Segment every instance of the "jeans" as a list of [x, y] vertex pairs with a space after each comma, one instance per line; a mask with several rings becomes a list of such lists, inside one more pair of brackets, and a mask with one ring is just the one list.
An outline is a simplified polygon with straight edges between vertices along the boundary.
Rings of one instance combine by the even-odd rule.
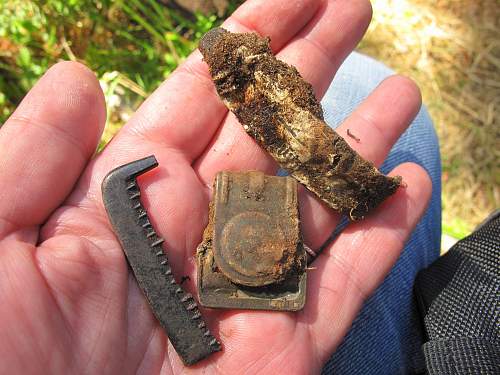
[[[441, 228], [441, 171], [438, 141], [430, 117], [423, 106], [415, 120], [395, 144], [381, 169], [385, 174], [402, 162], [414, 162], [426, 169], [432, 180], [432, 195], [429, 207], [414, 231], [395, 266], [376, 291], [365, 303], [344, 340], [322, 370], [324, 374], [407, 374], [423, 368], [424, 363], [420, 348], [422, 342], [412, 289], [416, 273], [421, 269], [426, 267], [439, 256]], [[355, 52], [349, 56], [341, 67], [322, 101], [326, 122], [335, 129], [370, 93], [385, 78], [394, 73], [381, 63]]]

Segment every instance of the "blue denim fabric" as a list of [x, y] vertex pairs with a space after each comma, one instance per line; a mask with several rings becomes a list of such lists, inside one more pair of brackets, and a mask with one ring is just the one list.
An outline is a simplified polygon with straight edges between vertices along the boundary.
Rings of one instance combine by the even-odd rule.
[[[385, 174], [402, 162], [414, 162], [425, 168], [432, 179], [433, 189], [430, 204], [424, 216], [417, 226], [398, 261], [390, 273], [372, 297], [367, 300], [346, 337], [323, 369], [323, 374], [406, 374], [423, 367], [420, 347], [422, 340], [419, 332], [415, 305], [412, 295], [413, 282], [417, 272], [428, 265], [439, 256], [441, 227], [441, 171], [438, 141], [430, 118], [424, 106], [414, 121], [393, 147], [381, 169]], [[352, 53], [342, 65], [322, 102], [327, 123], [335, 129], [376, 87], [385, 78], [393, 74], [391, 70], [377, 61], [358, 53]]]

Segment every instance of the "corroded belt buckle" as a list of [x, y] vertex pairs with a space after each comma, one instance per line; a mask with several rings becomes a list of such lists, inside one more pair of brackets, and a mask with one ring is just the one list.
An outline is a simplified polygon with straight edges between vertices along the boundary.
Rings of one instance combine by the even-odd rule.
[[201, 305], [209, 307], [226, 308], [279, 310], [295, 311], [302, 309], [305, 303], [306, 279], [306, 256], [302, 242], [299, 226], [299, 216], [297, 198], [297, 181], [290, 177], [267, 176], [260, 172], [251, 172], [221, 172], [216, 176], [214, 197], [210, 207], [209, 223], [204, 233], [204, 238], [197, 251], [198, 269], [198, 288]]

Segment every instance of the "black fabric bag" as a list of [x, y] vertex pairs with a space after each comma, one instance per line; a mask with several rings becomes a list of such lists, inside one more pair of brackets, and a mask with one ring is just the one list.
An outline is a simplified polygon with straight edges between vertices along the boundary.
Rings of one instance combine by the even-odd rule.
[[423, 348], [428, 375], [467, 374], [500, 374], [500, 210], [492, 215], [471, 235], [455, 244], [447, 253], [417, 275], [414, 288], [425, 337]]

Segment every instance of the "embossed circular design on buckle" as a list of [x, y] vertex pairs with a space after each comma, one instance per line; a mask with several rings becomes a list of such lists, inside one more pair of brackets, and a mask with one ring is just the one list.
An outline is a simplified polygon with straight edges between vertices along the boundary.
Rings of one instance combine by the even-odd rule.
[[230, 219], [223, 228], [220, 249], [215, 254], [215, 260], [221, 271], [232, 281], [239, 284], [249, 286], [262, 286], [281, 281], [284, 277], [280, 261], [287, 256], [287, 250], [284, 245], [286, 243], [283, 232], [272, 218], [264, 213], [252, 211], [239, 214]]

